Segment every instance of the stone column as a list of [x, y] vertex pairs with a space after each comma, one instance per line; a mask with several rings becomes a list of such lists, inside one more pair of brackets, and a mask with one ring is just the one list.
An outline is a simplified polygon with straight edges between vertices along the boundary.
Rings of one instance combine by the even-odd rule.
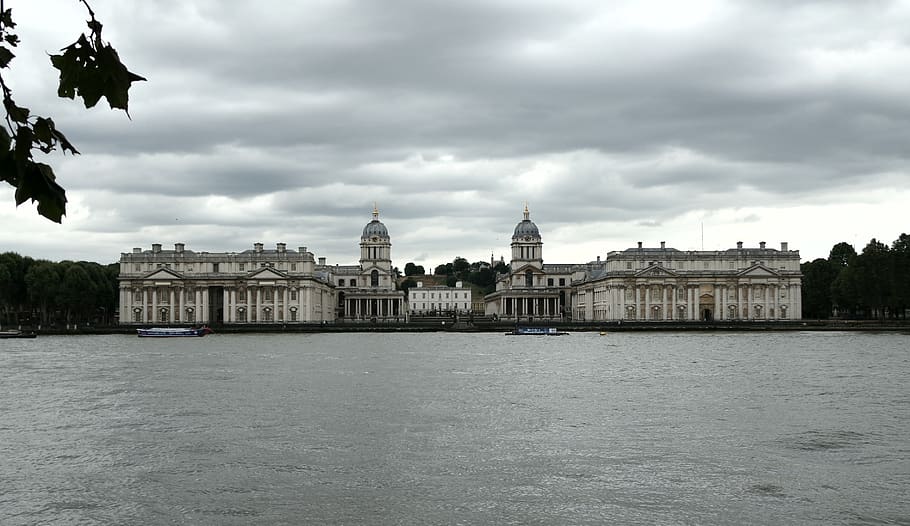
[[753, 294], [753, 288], [754, 286], [750, 283], [747, 287], [747, 319], [753, 319], [753, 303], [754, 299]]
[[158, 308], [158, 296], [157, 298], [158, 292], [157, 287], [152, 287], [152, 317], [153, 323], [156, 323], [159, 317]]

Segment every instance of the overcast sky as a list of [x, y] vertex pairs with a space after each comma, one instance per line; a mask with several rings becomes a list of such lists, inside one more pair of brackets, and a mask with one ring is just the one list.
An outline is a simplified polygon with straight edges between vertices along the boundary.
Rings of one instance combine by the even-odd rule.
[[357, 262], [359, 237], [376, 201], [392, 239], [393, 264], [401, 268], [409, 261], [431, 267], [459, 256], [474, 261], [509, 255], [510, 236], [526, 201], [543, 237], [545, 263], [581, 263], [636, 244], [710, 250], [786, 242], [806, 260], [827, 256], [832, 245], [843, 240], [860, 250], [873, 237], [889, 244], [910, 228], [910, 1], [750, 1], [392, 0], [244, 1], [222, 0], [90, 1], [107, 37], [130, 69], [149, 79], [130, 90], [131, 120], [101, 103], [92, 110], [56, 97], [57, 76], [46, 55], [74, 41], [85, 28], [86, 12], [77, 0], [8, 0], [22, 41], [6, 77], [18, 104], [52, 118], [83, 155], [37, 159], [52, 164], [70, 200], [62, 226], [40, 218], [31, 204], [15, 207], [10, 186], [0, 186], [0, 249], [38, 258], [113, 262], [133, 247], [180, 242], [197, 251], [243, 251], [253, 244], [303, 246], [337, 264]]

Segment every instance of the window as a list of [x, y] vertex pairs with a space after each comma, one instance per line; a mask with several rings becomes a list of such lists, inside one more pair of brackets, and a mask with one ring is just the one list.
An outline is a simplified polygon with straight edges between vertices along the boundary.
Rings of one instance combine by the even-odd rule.
[[239, 263], [239, 271], [245, 271], [245, 263]]
[[338, 286], [344, 286], [344, 281], [343, 279], [339, 279], [338, 282]]
[[135, 264], [135, 271], [141, 271], [141, 264], [137, 264], [139, 263]]
[[554, 279], [552, 278], [548, 278], [547, 281], [547, 285], [548, 287], [552, 287], [554, 284]]
[[378, 271], [374, 269], [371, 273], [370, 277], [371, 281], [371, 287], [378, 287], [379, 285], [379, 275]]
[[290, 266], [290, 270], [292, 271], [296, 271], [297, 267], [296, 263], [292, 263]]
[[134, 293], [133, 298], [134, 296], [134, 302], [141, 302], [142, 300], [142, 292], [139, 290], [135, 290]]
[[525, 286], [528, 287], [533, 287], [533, 273], [531, 270], [527, 270], [525, 274]]
[[265, 288], [263, 291], [263, 301], [272, 301], [273, 299], [273, 289], [271, 288]]
[[297, 291], [296, 289], [292, 289], [290, 292], [290, 300], [292, 301], [296, 301], [297, 299]]
[[629, 270], [633, 269], [633, 263], [631, 262], [627, 262], [626, 265], [626, 269]]
[[192, 272], [193, 270], [193, 265], [189, 264], [188, 264], [186, 268], [186, 269], [188, 272]]
[[565, 278], [559, 278], [559, 286], [565, 286]]
[[212, 266], [212, 272], [214, 273], [218, 273], [219, 271], [219, 263], [213, 263]]
[[246, 291], [245, 289], [241, 289], [237, 291], [237, 301], [241, 302], [245, 302], [246, 300]]
[[141, 309], [134, 309], [133, 312], [133, 321], [137, 323], [139, 323], [142, 321], [141, 317], [142, 311]]
[[349, 285], [352, 286], [352, 287], [357, 285], [356, 280], [357, 279], [350, 279], [349, 281]]

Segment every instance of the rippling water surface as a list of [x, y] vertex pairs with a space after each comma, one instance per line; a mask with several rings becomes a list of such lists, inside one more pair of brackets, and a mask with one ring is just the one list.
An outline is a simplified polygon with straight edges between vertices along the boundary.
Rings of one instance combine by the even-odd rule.
[[793, 524], [910, 524], [910, 336], [894, 334], [811, 333], [629, 334], [578, 333], [559, 338], [453, 334], [214, 335], [190, 339], [142, 339], [127, 336], [41, 337], [35, 340], [0, 340], [0, 524]]

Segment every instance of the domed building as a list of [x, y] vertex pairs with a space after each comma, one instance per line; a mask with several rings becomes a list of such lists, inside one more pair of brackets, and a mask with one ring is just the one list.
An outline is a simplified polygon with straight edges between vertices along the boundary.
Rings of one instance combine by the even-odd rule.
[[543, 264], [542, 239], [538, 226], [530, 219], [529, 208], [525, 205], [522, 220], [514, 228], [511, 244], [512, 253], [509, 273], [497, 276], [496, 291], [484, 297], [485, 313], [502, 319], [527, 320], [559, 320], [564, 318], [570, 311], [568, 302], [571, 294], [571, 284], [574, 265]]
[[374, 205], [372, 220], [364, 226], [360, 241], [360, 256], [359, 265], [337, 266], [333, 269], [337, 295], [337, 315], [338, 319], [374, 321], [387, 320], [404, 321], [406, 310], [404, 306], [404, 292], [395, 289], [395, 278], [391, 258], [391, 242], [387, 227], [380, 221], [378, 208]]

